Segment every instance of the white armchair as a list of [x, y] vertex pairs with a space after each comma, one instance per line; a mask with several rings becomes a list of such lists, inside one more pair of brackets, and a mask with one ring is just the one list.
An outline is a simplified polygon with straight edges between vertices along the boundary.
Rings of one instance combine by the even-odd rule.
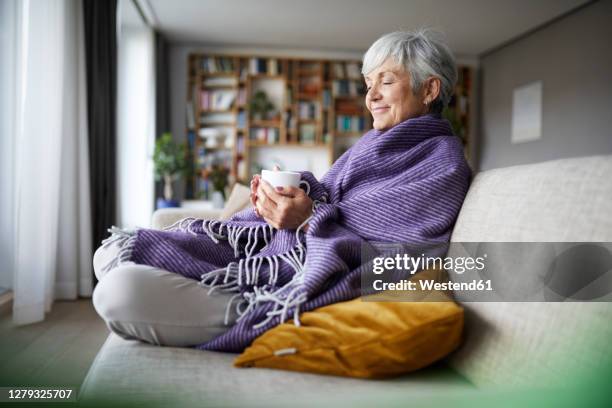
[[231, 193], [223, 209], [207, 209], [185, 208], [167, 208], [156, 210], [153, 215], [152, 220], [152, 228], [157, 229], [161, 229], [171, 225], [182, 218], [191, 217], [206, 219], [228, 219], [235, 213], [251, 206], [249, 198], [250, 189], [243, 185], [236, 183], [233, 188]]

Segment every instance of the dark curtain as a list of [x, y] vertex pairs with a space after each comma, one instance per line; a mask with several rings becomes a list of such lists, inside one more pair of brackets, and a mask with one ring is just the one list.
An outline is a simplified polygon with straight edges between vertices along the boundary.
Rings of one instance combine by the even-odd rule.
[[[167, 52], [167, 43], [165, 38], [161, 33], [156, 31], [155, 34], [155, 75], [156, 97], [156, 119], [155, 134], [157, 139], [165, 132], [171, 132], [169, 120], [169, 107], [168, 70], [166, 54]], [[155, 186], [155, 198], [163, 196], [163, 183], [157, 182]]]
[[[87, 95], [87, 104], [89, 143], [90, 182], [92, 226], [92, 242], [94, 250], [98, 248], [103, 238], [108, 235], [107, 229], [116, 222], [116, 140], [115, 123], [117, 68], [117, 23], [116, 18], [117, 0], [84, 0], [83, 5], [86, 57]], [[98, 282], [94, 275], [94, 283]]]
[[170, 131], [169, 116], [169, 107], [168, 70], [166, 54], [167, 52], [167, 44], [166, 40], [162, 34], [156, 31], [155, 34], [155, 63], [156, 101], [156, 137], [160, 137], [162, 133]]

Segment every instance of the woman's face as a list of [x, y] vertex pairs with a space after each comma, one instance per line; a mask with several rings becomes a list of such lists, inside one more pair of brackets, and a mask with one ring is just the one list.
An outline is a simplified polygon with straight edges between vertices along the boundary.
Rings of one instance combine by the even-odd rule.
[[426, 107], [423, 102], [423, 98], [419, 95], [414, 95], [411, 90], [411, 83], [409, 73], [405, 71], [403, 67], [397, 63], [392, 58], [388, 58], [383, 64], [369, 73], [364, 77], [368, 91], [366, 97], [366, 105], [373, 117], [373, 127], [378, 130], [386, 130], [405, 120], [423, 115], [426, 111]]

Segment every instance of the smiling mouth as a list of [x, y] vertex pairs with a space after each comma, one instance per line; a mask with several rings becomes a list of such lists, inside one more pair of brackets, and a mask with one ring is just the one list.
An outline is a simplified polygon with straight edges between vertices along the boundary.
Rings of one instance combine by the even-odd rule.
[[380, 113], [385, 111], [389, 109], [391, 107], [387, 106], [384, 106], [386, 107], [377, 107], [372, 109], [372, 113]]

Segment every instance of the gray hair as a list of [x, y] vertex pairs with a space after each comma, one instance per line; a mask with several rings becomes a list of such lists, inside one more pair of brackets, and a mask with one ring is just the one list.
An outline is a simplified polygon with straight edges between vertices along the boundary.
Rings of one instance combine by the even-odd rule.
[[363, 57], [362, 74], [367, 74], [383, 64], [389, 57], [393, 57], [411, 76], [412, 93], [419, 92], [426, 78], [433, 76], [440, 79], [441, 84], [439, 96], [432, 103], [430, 110], [435, 113], [441, 113], [443, 109], [449, 102], [454, 92], [454, 88], [457, 81], [457, 69], [455, 59], [450, 50], [441, 38], [440, 34], [427, 28], [414, 31], [398, 31], [386, 34], [373, 43]]

